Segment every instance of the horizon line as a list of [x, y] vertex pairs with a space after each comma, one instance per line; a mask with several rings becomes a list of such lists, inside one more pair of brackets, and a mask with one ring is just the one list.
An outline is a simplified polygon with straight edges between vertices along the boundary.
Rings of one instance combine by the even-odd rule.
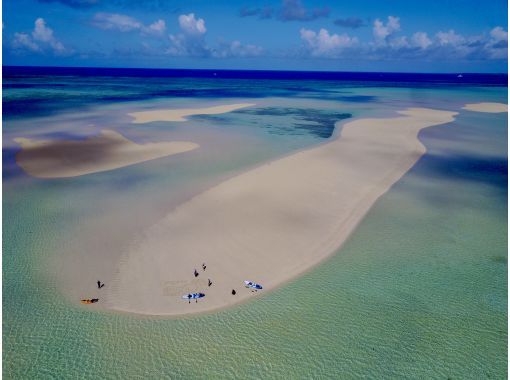
[[396, 71], [345, 71], [315, 70], [293, 70], [271, 69], [235, 69], [189, 68], [164, 68], [142, 67], [89, 66], [50, 66], [28, 65], [2, 65], [2, 69], [7, 68], [52, 68], [56, 69], [60, 68], [65, 69], [108, 69], [131, 70], [163, 70], [186, 71], [220, 72], [271, 72], [294, 73], [332, 73], [339, 74], [343, 73], [376, 74], [412, 74], [435, 75], [497, 75], [501, 76], [504, 75], [508, 76], [508, 72], [465, 72], [461, 71], [455, 72], [416, 72], [406, 71], [402, 72]]

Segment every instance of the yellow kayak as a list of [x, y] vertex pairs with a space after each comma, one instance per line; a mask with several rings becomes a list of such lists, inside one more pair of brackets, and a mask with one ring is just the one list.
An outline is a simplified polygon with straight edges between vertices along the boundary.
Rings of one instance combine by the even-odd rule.
[[93, 299], [85, 299], [81, 300], [81, 303], [84, 304], [90, 304], [95, 303], [99, 301], [99, 299], [95, 298]]

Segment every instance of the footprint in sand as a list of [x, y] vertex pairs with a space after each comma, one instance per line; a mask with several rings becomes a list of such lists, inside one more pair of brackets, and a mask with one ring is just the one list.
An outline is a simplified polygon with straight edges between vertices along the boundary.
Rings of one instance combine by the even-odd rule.
[[208, 287], [208, 282], [204, 279], [199, 279], [197, 278], [192, 280], [179, 280], [167, 281], [163, 283], [162, 292], [164, 296], [179, 296], [183, 294], [195, 292]]

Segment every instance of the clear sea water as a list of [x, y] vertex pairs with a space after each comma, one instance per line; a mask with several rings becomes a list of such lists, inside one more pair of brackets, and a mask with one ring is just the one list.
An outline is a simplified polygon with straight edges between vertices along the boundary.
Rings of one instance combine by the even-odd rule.
[[[407, 378], [470, 379], [507, 378], [507, 115], [469, 112], [459, 109], [466, 103], [491, 101], [507, 103], [507, 88], [492, 76], [469, 77], [463, 82], [452, 76], [353, 76], [339, 77], [323, 75], [301, 79], [298, 74], [270, 75], [202, 72], [166, 75], [156, 72], [102, 72], [56, 69], [4, 69], [3, 114], [3, 375], [8, 379], [265, 378], [371, 378], [384, 379]], [[271, 159], [326, 141], [332, 133], [334, 121], [363, 117], [384, 117], [411, 105], [460, 111], [454, 122], [424, 130], [419, 136], [429, 151], [374, 207], [342, 248], [330, 258], [301, 277], [257, 299], [221, 312], [178, 319], [155, 318], [93, 310], [76, 304], [62, 288], [76, 270], [87, 270], [87, 257], [121, 249], [121, 243], [184, 200], [223, 179]], [[105, 128], [114, 129], [137, 142], [184, 139], [199, 142], [200, 150], [111, 171], [69, 179], [41, 180], [28, 177], [15, 165], [16, 137], [80, 139]], [[196, 116], [183, 123], [130, 124], [127, 111], [163, 107], [188, 107], [241, 102], [257, 103], [254, 108], [213, 116]], [[116, 262], [105, 262], [105, 271], [112, 270]]]

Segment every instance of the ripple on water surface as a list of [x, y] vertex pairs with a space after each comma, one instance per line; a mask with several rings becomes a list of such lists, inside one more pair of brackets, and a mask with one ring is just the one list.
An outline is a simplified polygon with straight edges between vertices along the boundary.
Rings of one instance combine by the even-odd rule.
[[[505, 378], [507, 369], [506, 212], [506, 170], [499, 169], [506, 154], [506, 116], [469, 117], [461, 114], [456, 122], [426, 130], [421, 137], [430, 150], [407, 175], [380, 200], [338, 254], [300, 278], [256, 300], [218, 313], [174, 320], [95, 312], [83, 307], [70, 305], [55, 287], [55, 269], [48, 266], [49, 258], [73, 231], [81, 217], [68, 210], [72, 195], [56, 199], [60, 182], [4, 184], [3, 329], [4, 375], [9, 378], [306, 378], [486, 378]], [[482, 157], [482, 170], [475, 175], [464, 160], [441, 160], [466, 155]], [[471, 144], [468, 138], [482, 132], [487, 138], [478, 144]], [[463, 143], [443, 145], [437, 137], [441, 135]]]

